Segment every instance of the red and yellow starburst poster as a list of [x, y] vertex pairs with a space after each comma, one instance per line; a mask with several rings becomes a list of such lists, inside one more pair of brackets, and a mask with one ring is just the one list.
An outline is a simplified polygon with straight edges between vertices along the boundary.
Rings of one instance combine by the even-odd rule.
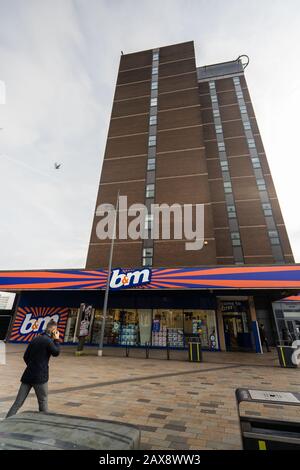
[[19, 342], [30, 342], [36, 335], [40, 334], [45, 330], [46, 326], [51, 319], [57, 322], [61, 340], [63, 340], [68, 316], [68, 308], [62, 307], [29, 307], [19, 307], [15, 319], [10, 337], [10, 341]]

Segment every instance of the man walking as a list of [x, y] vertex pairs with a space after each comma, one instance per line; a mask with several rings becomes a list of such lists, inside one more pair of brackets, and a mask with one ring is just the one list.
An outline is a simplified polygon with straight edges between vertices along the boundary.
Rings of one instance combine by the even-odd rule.
[[58, 356], [60, 352], [59, 343], [59, 333], [57, 329], [57, 323], [51, 319], [46, 328], [45, 332], [33, 339], [25, 351], [23, 358], [27, 366], [21, 378], [21, 385], [15, 401], [7, 414], [7, 418], [17, 413], [23, 404], [32, 388], [34, 388], [37, 398], [40, 412], [48, 412], [48, 396], [49, 362], [50, 356]]
[[263, 348], [264, 343], [266, 346], [267, 352], [270, 352], [269, 344], [265, 333], [264, 325], [262, 324], [259, 325], [259, 330], [261, 342], [262, 348]]

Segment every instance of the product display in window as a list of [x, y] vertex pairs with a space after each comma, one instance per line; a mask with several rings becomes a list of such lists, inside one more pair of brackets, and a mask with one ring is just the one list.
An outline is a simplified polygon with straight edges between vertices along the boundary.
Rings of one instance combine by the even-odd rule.
[[127, 324], [129, 325], [124, 325], [121, 327], [120, 336], [120, 343], [121, 345], [125, 345], [134, 346], [138, 344], [138, 326], [134, 324]]
[[[214, 310], [199, 310], [159, 309], [108, 309], [105, 328], [104, 343], [108, 345], [134, 346], [150, 344], [154, 347], [164, 347], [181, 348], [185, 347], [185, 336], [192, 334], [200, 335], [202, 347], [211, 350], [218, 349], [218, 338], [216, 324], [216, 316]], [[97, 310], [94, 317], [92, 341], [95, 345], [99, 343], [102, 323], [102, 310]], [[69, 336], [73, 336], [71, 330]], [[69, 324], [71, 328], [71, 320]]]
[[201, 337], [201, 341], [202, 345], [208, 346], [208, 331], [206, 321], [206, 319], [196, 320], [193, 319], [192, 322], [192, 329], [193, 334], [197, 334]]
[[120, 332], [121, 327], [121, 323], [118, 321], [114, 321], [112, 325], [112, 332], [113, 334], [117, 334], [117, 336]]
[[166, 347], [167, 345], [167, 327], [164, 326], [160, 326], [160, 324], [158, 320], [157, 320], [153, 322], [152, 342], [152, 346], [161, 347]]
[[202, 347], [209, 349], [218, 349], [218, 340], [216, 332], [216, 318], [214, 310], [194, 310], [188, 311], [187, 309], [184, 313], [184, 331], [186, 335], [190, 334], [196, 334], [200, 336], [201, 340]]
[[217, 340], [215, 332], [213, 332], [210, 336], [210, 348], [211, 350], [215, 350], [217, 347]]
[[168, 331], [168, 343], [170, 347], [176, 347], [181, 348], [184, 346], [184, 342], [183, 329], [171, 328], [169, 328]]
[[92, 339], [92, 343], [95, 344], [99, 344], [100, 340], [101, 325], [101, 321], [96, 319], [95, 318], [93, 326]]
[[153, 324], [154, 326], [156, 322], [159, 322], [160, 326], [160, 327], [164, 326], [168, 328], [173, 328], [182, 329], [183, 327], [183, 312], [182, 310], [174, 309], [154, 309], [153, 312]]
[[173, 328], [168, 328], [165, 326], [160, 327], [159, 331], [157, 331], [157, 322], [153, 325], [152, 340], [152, 346], [161, 347], [165, 347], [168, 345], [171, 347], [175, 347], [182, 348], [184, 345], [183, 333], [183, 329]]

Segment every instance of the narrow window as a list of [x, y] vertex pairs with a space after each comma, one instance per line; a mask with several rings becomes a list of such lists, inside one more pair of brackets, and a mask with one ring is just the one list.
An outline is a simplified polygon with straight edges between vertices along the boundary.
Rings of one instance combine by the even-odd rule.
[[143, 266], [151, 266], [153, 263], [153, 248], [144, 248], [143, 251], [143, 258], [142, 262]]
[[154, 191], [155, 187], [154, 184], [148, 184], [146, 187], [146, 198], [153, 198], [154, 196]]
[[149, 124], [152, 125], [156, 125], [157, 123], [157, 117], [155, 114], [154, 116], [150, 116]]
[[148, 171], [155, 170], [155, 159], [153, 158], [149, 158], [151, 159], [148, 159], [147, 169]]
[[153, 224], [153, 214], [147, 214], [145, 218], [145, 228], [146, 230], [150, 230], [152, 228]]
[[156, 144], [156, 136], [149, 136], [149, 140], [148, 143], [149, 147], [157, 145]]

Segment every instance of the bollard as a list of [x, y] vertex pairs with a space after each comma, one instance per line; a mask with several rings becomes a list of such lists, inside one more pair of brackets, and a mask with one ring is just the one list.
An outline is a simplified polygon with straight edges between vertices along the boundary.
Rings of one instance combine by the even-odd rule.
[[167, 342], [167, 348], [166, 346], [167, 356], [167, 360], [170, 360], [170, 353], [169, 342]]
[[149, 359], [149, 348], [150, 350], [149, 346], [149, 342], [146, 342], [145, 345], [145, 349], [146, 359]]

